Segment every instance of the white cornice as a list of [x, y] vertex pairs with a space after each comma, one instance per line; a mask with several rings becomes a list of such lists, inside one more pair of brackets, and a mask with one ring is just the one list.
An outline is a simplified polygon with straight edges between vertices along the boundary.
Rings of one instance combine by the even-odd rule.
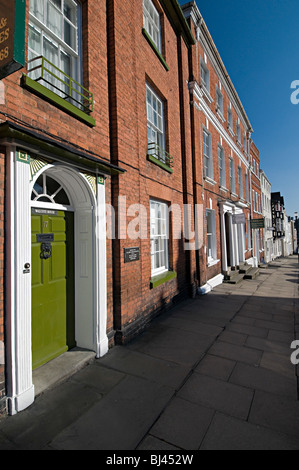
[[207, 103], [205, 101], [203, 92], [201, 88], [197, 82], [189, 82], [189, 90], [194, 96], [197, 100], [198, 104], [193, 101], [195, 106], [201, 111], [202, 111], [222, 137], [227, 143], [231, 148], [238, 158], [242, 161], [246, 168], [249, 168], [249, 163], [244, 156], [237, 145], [232, 139], [229, 135], [211, 110]]

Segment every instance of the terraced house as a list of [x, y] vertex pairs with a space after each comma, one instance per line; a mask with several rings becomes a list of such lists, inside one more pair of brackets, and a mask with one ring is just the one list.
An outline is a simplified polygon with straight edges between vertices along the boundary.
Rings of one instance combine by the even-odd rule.
[[182, 7], [193, 34], [196, 38], [196, 44], [190, 52], [190, 73], [189, 82], [192, 146], [194, 198], [197, 204], [203, 204], [202, 216], [199, 223], [203, 228], [203, 245], [197, 252], [197, 276], [202, 294], [225, 280], [231, 281], [242, 278], [245, 263], [252, 266], [255, 264], [252, 241], [251, 214], [251, 164], [250, 155], [252, 127], [243, 106], [196, 3], [192, 1]]
[[1, 0], [0, 5], [1, 26], [10, 23], [9, 32], [14, 39], [0, 57], [0, 71], [3, 100], [0, 105], [0, 186], [1, 194], [0, 247], [1, 292], [0, 303], [0, 396], [2, 409], [14, 414], [30, 406], [35, 398], [33, 372], [71, 349], [77, 347], [93, 351], [98, 359], [108, 353], [110, 346], [126, 343], [143, 330], [153, 317], [188, 295], [207, 292], [217, 284], [239, 274], [245, 263], [254, 264], [251, 222], [253, 215], [253, 189], [251, 153], [251, 124], [195, 2], [191, 2], [181, 8], [176, 0]]

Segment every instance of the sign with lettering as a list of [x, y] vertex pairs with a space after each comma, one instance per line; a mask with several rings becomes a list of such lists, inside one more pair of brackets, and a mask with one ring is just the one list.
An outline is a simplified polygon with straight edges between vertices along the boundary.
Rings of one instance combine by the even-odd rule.
[[124, 251], [125, 263], [127, 263], [137, 261], [140, 259], [140, 251], [139, 247], [134, 247], [132, 248], [125, 248]]
[[264, 218], [260, 219], [252, 219], [251, 222], [251, 229], [260, 229], [265, 228], [265, 225]]
[[244, 213], [240, 214], [234, 214], [232, 217], [232, 222], [235, 226], [236, 225], [246, 224], [246, 217]]
[[21, 68], [25, 66], [25, 24], [26, 0], [0, 0], [0, 79], [2, 79], [13, 73]]
[[41, 215], [58, 216], [58, 211], [56, 210], [42, 209], [32, 208], [32, 215]]

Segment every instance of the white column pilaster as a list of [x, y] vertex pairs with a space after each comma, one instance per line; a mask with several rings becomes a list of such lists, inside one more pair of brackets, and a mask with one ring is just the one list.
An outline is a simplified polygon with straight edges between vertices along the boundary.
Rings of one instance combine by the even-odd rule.
[[32, 358], [31, 335], [31, 269], [25, 268], [26, 263], [31, 264], [31, 227], [30, 194], [29, 184], [30, 180], [30, 157], [25, 153], [17, 152], [14, 147], [9, 147], [7, 154], [7, 176], [8, 180], [7, 203], [8, 212], [7, 223], [8, 242], [7, 247], [7, 355], [8, 396], [9, 410], [11, 415], [23, 410], [32, 404], [34, 400], [34, 387], [32, 383]]
[[107, 263], [106, 256], [107, 258], [106, 235], [106, 213], [105, 182], [104, 178], [98, 178], [97, 185], [97, 228], [96, 232], [97, 258], [97, 310], [98, 318], [97, 341], [97, 357], [103, 357], [108, 351], [107, 322]]

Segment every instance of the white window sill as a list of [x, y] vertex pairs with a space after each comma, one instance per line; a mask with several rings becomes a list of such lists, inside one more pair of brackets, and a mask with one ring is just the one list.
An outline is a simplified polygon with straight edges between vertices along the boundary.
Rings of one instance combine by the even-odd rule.
[[238, 198], [239, 197], [236, 193], [232, 192], [231, 191], [231, 196]]
[[210, 267], [214, 266], [220, 262], [220, 260], [214, 259], [210, 258], [212, 259], [208, 259], [208, 263], [207, 266]]
[[224, 192], [228, 192], [228, 189], [225, 187], [221, 185], [220, 184], [219, 189]]
[[204, 177], [204, 178], [206, 182], [207, 182], [212, 185], [215, 185], [216, 183], [216, 181], [215, 181], [211, 178], [207, 176]]

